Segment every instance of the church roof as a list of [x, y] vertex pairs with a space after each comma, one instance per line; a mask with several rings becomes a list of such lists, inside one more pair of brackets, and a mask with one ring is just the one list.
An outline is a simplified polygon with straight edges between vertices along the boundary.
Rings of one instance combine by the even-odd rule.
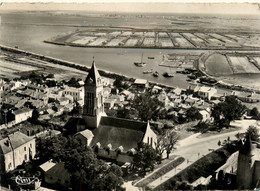
[[91, 146], [93, 146], [98, 142], [104, 147], [109, 144], [113, 145], [112, 146], [112, 149], [116, 149], [121, 146], [126, 150], [126, 151], [131, 149], [132, 148], [136, 148], [138, 143], [142, 141], [143, 138], [146, 131], [147, 125], [147, 123], [118, 118], [106, 117], [102, 117], [100, 123], [99, 127], [93, 130], [94, 137], [91, 143]]
[[86, 83], [89, 84], [93, 84], [97, 85], [101, 84], [101, 78], [99, 73], [95, 65], [95, 63], [93, 60], [92, 66], [87, 77], [85, 81], [85, 85]]

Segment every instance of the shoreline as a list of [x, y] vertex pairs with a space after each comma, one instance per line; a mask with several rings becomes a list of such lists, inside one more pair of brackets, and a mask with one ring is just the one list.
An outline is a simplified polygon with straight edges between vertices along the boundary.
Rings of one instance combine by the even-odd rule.
[[[4, 45], [0, 45], [0, 51], [1, 49], [5, 51], [14, 53], [19, 54], [23, 54], [27, 56], [31, 56], [34, 58], [45, 61], [55, 64], [63, 65], [64, 66], [73, 68], [81, 71], [88, 72], [90, 69], [90, 67], [84, 65], [84, 66], [73, 62], [67, 61], [60, 59], [47, 56], [23, 50], [16, 48], [9, 47]], [[101, 76], [109, 78], [123, 77], [124, 79], [129, 81], [132, 79], [138, 79], [136, 78], [109, 71], [105, 70], [100, 70], [101, 69], [98, 70]], [[156, 85], [167, 88], [175, 88], [177, 87], [167, 85], [162, 83], [152, 82], [154, 81], [149, 81], [150, 84], [155, 85]]]
[[[4, 45], [0, 45], [0, 49], [18, 54], [23, 54], [27, 56], [31, 56], [37, 59], [46, 61], [55, 64], [63, 65], [64, 66], [73, 68], [81, 71], [88, 72], [90, 69], [90, 67], [83, 65], [78, 64], [73, 62], [67, 61], [61, 59], [55, 58], [48, 56], [46, 56], [39, 54], [27, 51], [16, 48], [9, 47]], [[260, 90], [256, 90], [251, 88], [244, 87], [240, 85], [230, 84], [228, 84], [224, 82], [218, 81], [215, 85], [221, 89], [234, 90], [260, 93]], [[106, 70], [99, 70], [101, 76], [103, 76], [108, 78], [112, 78], [123, 77], [125, 81], [126, 80], [130, 81], [132, 79], [138, 79], [133, 77], [132, 77], [114, 72], [113, 72]], [[166, 88], [177, 88], [176, 86], [172, 86], [161, 83], [158, 83], [153, 81], [149, 81], [150, 84], [160, 86]], [[205, 75], [209, 77], [213, 77], [205, 73], [201, 68], [202, 60], [200, 59], [204, 56], [202, 55], [201, 55], [198, 61], [197, 65], [197, 69]]]

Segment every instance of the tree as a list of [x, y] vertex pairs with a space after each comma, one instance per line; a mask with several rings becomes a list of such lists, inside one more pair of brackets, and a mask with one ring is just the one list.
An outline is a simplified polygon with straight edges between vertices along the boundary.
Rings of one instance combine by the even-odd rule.
[[161, 135], [157, 137], [157, 142], [155, 143], [156, 147], [157, 154], [159, 155], [159, 162], [161, 162], [162, 156], [162, 155], [165, 151], [167, 155], [167, 158], [169, 158], [169, 154], [175, 149], [174, 145], [175, 146], [179, 138], [179, 137], [176, 132], [169, 130], [164, 131]]
[[224, 102], [219, 103], [215, 105], [212, 109], [212, 117], [214, 118], [214, 122], [219, 128], [227, 126], [229, 126], [230, 121], [238, 119], [242, 117], [242, 116], [245, 112], [247, 108], [243, 105], [233, 96], [227, 96]]
[[175, 146], [179, 138], [179, 137], [176, 132], [172, 131], [166, 131], [165, 135], [164, 136], [164, 140], [163, 145], [165, 148], [167, 156], [167, 158], [169, 158], [169, 154], [175, 149]]
[[189, 107], [191, 108], [188, 108], [186, 112], [186, 116], [188, 121], [199, 120], [203, 119], [202, 118], [202, 116], [198, 109], [194, 107]]
[[148, 92], [145, 93], [137, 96], [136, 96], [134, 100], [133, 101], [133, 107], [137, 110], [138, 114], [138, 117], [143, 121], [147, 121], [152, 119], [152, 120], [156, 121], [159, 117], [160, 112], [163, 105], [162, 104], [156, 97], [150, 96], [152, 95]]
[[218, 144], [218, 146], [221, 146], [221, 141], [219, 139]]
[[259, 116], [259, 112], [257, 108], [255, 107], [250, 111], [250, 115], [254, 117], [254, 118], [258, 118]]
[[260, 139], [259, 138], [260, 136], [259, 131], [257, 127], [251, 125], [251, 126], [248, 127], [246, 134], [250, 136], [251, 140], [254, 141], [258, 142]]
[[157, 158], [157, 155], [156, 150], [151, 147], [151, 145], [145, 143], [141, 143], [138, 145], [137, 152], [133, 157], [133, 165], [135, 168], [139, 170], [140, 174], [144, 176], [148, 170], [153, 170], [154, 168], [155, 163]]
[[66, 170], [70, 173], [71, 177], [71, 181], [73, 186], [73, 190], [77, 190], [81, 187], [82, 190], [114, 190], [122, 187], [123, 181], [122, 176], [123, 174], [121, 170], [117, 165], [113, 165], [109, 166], [102, 160], [97, 159], [96, 155], [90, 147], [85, 146], [81, 145], [77, 139], [71, 138], [67, 138], [60, 136], [58, 137], [54, 137], [51, 139], [42, 139], [38, 140], [38, 147], [39, 151], [38, 155], [41, 159], [48, 160], [53, 159], [54, 162], [64, 162], [64, 166]]
[[130, 119], [130, 110], [125, 108], [126, 107], [121, 107], [123, 108], [119, 108], [117, 111], [116, 117], [117, 116], [119, 118], [123, 118]]

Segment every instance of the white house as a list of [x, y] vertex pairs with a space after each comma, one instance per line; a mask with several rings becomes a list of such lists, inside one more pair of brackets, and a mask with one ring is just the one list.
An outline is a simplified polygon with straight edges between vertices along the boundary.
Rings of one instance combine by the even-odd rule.
[[84, 98], [84, 88], [82, 87], [78, 88], [74, 87], [65, 86], [63, 91], [62, 94], [64, 96], [69, 95], [73, 97], [74, 101], [83, 100]]
[[204, 99], [211, 100], [211, 97], [215, 94], [217, 93], [217, 89], [213, 87], [209, 87], [203, 86], [198, 90], [198, 96]]
[[23, 109], [19, 109], [12, 112], [12, 113], [14, 116], [15, 124], [17, 124], [23, 121], [25, 121], [33, 116], [32, 115], [33, 110], [28, 108], [21, 108]]
[[1, 140], [0, 141], [0, 172], [2, 173], [7, 172], [13, 170], [18, 166], [21, 165], [24, 161], [27, 162], [34, 158], [36, 153], [36, 150], [35, 139], [24, 134], [18, 131], [16, 132], [11, 134], [7, 137]]

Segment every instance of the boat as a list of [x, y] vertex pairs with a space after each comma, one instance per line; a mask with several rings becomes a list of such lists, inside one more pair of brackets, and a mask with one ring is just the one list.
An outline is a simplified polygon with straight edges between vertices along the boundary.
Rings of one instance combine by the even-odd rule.
[[142, 53], [141, 62], [134, 62], [134, 64], [138, 67], [142, 67], [146, 66], [146, 63], [143, 62], [143, 55]]
[[156, 70], [153, 74], [154, 77], [159, 77], [159, 74]]
[[143, 74], [146, 74], [153, 73], [153, 69], [149, 70], [143, 71]]
[[163, 76], [168, 78], [169, 77], [173, 77], [175, 76], [171, 73], [165, 72], [162, 74]]
[[140, 62], [134, 62], [134, 64], [138, 67], [142, 67], [146, 66], [146, 63]]

